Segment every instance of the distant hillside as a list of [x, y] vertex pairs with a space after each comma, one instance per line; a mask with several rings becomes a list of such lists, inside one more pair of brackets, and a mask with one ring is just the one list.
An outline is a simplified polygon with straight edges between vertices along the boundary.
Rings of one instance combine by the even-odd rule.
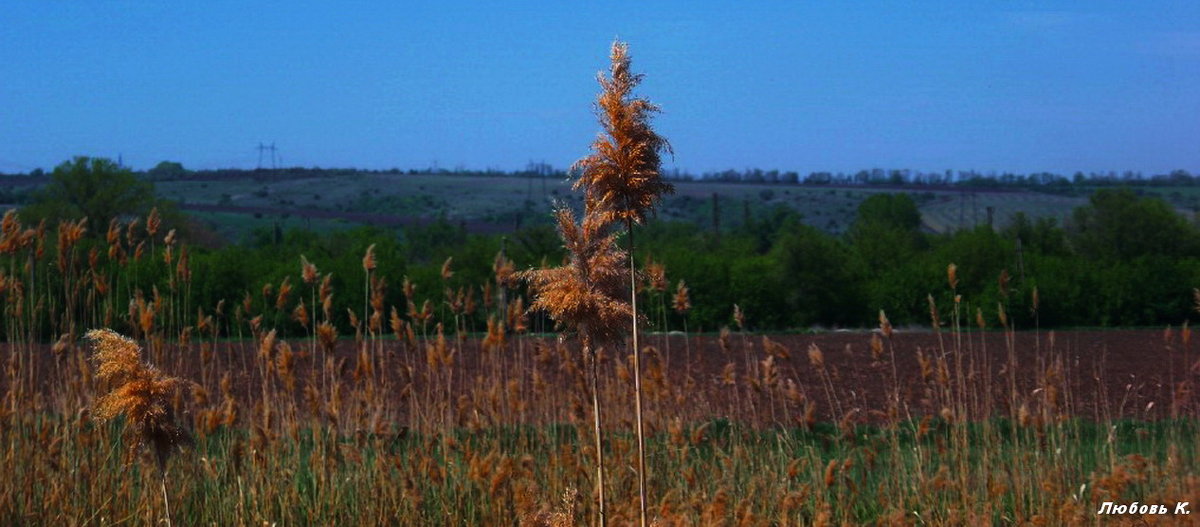
[[[552, 207], [558, 202], [578, 207], [580, 196], [572, 190], [565, 174], [542, 165], [526, 173], [435, 173], [393, 170], [316, 169], [176, 171], [151, 170], [140, 174], [154, 181], [158, 195], [181, 203], [181, 208], [205, 222], [226, 239], [235, 242], [256, 228], [295, 227], [326, 230], [356, 225], [407, 226], [444, 219], [478, 233], [505, 232], [533, 224], [549, 224]], [[857, 205], [870, 194], [882, 192], [910, 192], [920, 206], [924, 228], [931, 232], [945, 232], [985, 223], [1005, 226], [1018, 211], [1033, 218], [1050, 217], [1063, 221], [1074, 208], [1084, 203], [1093, 186], [1054, 180], [1042, 185], [1022, 186], [984, 178], [951, 185], [933, 180], [919, 184], [903, 179], [858, 182], [834, 179], [801, 183], [796, 178], [755, 178], [753, 173], [742, 178], [723, 174], [721, 179], [675, 180], [676, 192], [664, 198], [658, 211], [659, 218], [730, 228], [782, 206], [800, 211], [806, 223], [831, 233], [843, 232], [852, 222]], [[1200, 189], [1189, 179], [1170, 186], [1170, 181], [1142, 182], [1137, 191], [1161, 196], [1188, 216], [1200, 209]], [[46, 180], [46, 176], [0, 176], [0, 204], [19, 205]], [[1116, 182], [1100, 180], [1098, 184], [1108, 185]]]

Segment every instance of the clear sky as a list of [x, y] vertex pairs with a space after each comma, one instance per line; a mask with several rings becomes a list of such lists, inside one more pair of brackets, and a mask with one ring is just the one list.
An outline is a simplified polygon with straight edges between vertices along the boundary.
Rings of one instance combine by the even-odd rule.
[[598, 129], [591, 107], [597, 90], [594, 73], [607, 66], [607, 48], [616, 36], [630, 43], [635, 69], [647, 75], [640, 92], [664, 107], [655, 124], [677, 152], [667, 165], [696, 173], [731, 168], [850, 171], [871, 167], [1033, 172], [1200, 170], [1200, 1], [819, 2], [556, 2], [552, 3], [450, 2], [49, 1], [7, 0], [0, 9], [0, 172], [48, 168], [75, 155], [122, 156], [127, 165], [145, 169], [164, 159], [182, 162], [187, 168], [255, 167], [259, 142], [275, 143], [284, 165], [377, 168], [457, 167], [515, 169], [537, 159], [562, 168], [585, 154]]

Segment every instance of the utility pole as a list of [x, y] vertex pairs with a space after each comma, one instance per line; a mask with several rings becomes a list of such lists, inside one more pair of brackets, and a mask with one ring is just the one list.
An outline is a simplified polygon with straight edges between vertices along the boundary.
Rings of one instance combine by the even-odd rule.
[[720, 220], [719, 197], [715, 191], [712, 195], [712, 214], [713, 232], [716, 239], [719, 243], [720, 233]]
[[960, 211], [958, 225], [959, 230], [962, 230], [964, 226], [965, 206], [965, 191], [960, 191]]

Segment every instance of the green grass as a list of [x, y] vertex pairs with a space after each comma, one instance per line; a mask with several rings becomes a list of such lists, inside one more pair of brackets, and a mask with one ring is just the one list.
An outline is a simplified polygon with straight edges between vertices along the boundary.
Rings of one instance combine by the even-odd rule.
[[[753, 429], [723, 419], [687, 425], [681, 442], [662, 432], [648, 438], [652, 495], [662, 498], [651, 511], [677, 521], [701, 522], [719, 495], [730, 503], [720, 519], [732, 522], [749, 513], [760, 521], [814, 522], [824, 511], [855, 524], [874, 524], [900, 513], [908, 522], [950, 522], [949, 511], [969, 507], [998, 524], [1073, 499], [1083, 512], [1094, 513], [1102, 501], [1188, 499], [1164, 494], [1171, 482], [1186, 475], [1168, 473], [1173, 454], [1179, 467], [1197, 467], [1197, 422], [1188, 419], [1173, 421], [1115, 421], [1104, 424], [1073, 419], [1045, 427], [1020, 427], [1002, 419], [964, 425], [935, 421], [921, 438], [916, 437], [918, 422], [857, 426], [849, 437], [832, 424], [822, 423], [811, 428]], [[591, 513], [586, 494], [590, 466], [579, 448], [590, 441], [586, 431], [569, 424], [450, 430], [428, 435], [395, 429], [379, 434], [334, 435], [329, 428], [300, 427], [285, 436], [264, 440], [245, 428], [220, 428], [199, 440], [192, 451], [171, 461], [169, 482], [175, 521], [185, 525], [256, 523], [302, 524], [415, 522], [425, 524], [491, 524], [512, 522], [514, 512], [552, 508], [566, 488], [581, 490], [574, 519], [585, 524]], [[64, 490], [77, 496], [56, 517], [76, 524], [97, 513], [108, 522], [145, 513], [131, 507], [158, 498], [157, 480], [149, 464], [125, 464], [120, 421], [101, 427], [58, 415], [28, 416], [0, 433], [2, 443], [20, 450], [37, 448], [39, 433], [61, 438], [43, 462], [16, 465], [10, 483], [33, 493], [23, 502], [6, 501], [0, 516], [7, 522], [52, 521], [51, 512], [28, 507]], [[632, 460], [632, 433], [615, 431], [606, 439], [618, 511], [636, 485], [631, 472], [620, 468]], [[1097, 493], [1096, 486], [1117, 467], [1131, 471], [1131, 481], [1115, 496]], [[1031, 486], [994, 493], [988, 482], [1019, 481]], [[74, 475], [78, 467], [90, 467], [94, 476], [85, 479]], [[985, 448], [954, 449], [962, 439]], [[1036, 487], [1044, 483], [1055, 487], [1047, 492]], [[1019, 474], [1028, 469], [1037, 482]], [[101, 447], [87, 442], [94, 433]], [[690, 437], [701, 426], [703, 438]], [[804, 498], [787, 505], [788, 496]], [[836, 467], [827, 481], [829, 462]]]
[[283, 233], [293, 229], [301, 229], [323, 234], [351, 229], [363, 224], [339, 219], [306, 218], [293, 214], [263, 214], [259, 215], [227, 212], [204, 212], [190, 211], [189, 214], [205, 224], [225, 239], [236, 242], [241, 241], [256, 231], [273, 232], [277, 224]]

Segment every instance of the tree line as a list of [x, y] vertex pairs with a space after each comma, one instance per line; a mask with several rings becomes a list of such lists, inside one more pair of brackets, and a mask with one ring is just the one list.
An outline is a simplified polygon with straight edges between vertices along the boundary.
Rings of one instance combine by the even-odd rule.
[[[651, 328], [714, 331], [731, 323], [735, 303], [750, 327], [766, 330], [872, 326], [882, 309], [895, 324], [929, 324], [932, 309], [945, 320], [961, 294], [960, 312], [993, 328], [1003, 319], [1020, 327], [1147, 326], [1179, 323], [1192, 306], [1192, 291], [1200, 282], [1200, 229], [1159, 198], [1139, 195], [1128, 188], [1100, 188], [1062, 223], [1052, 218], [1034, 219], [1021, 214], [998, 226], [984, 225], [947, 234], [924, 233], [917, 204], [907, 193], [877, 193], [862, 201], [852, 225], [842, 234], [831, 234], [805, 224], [802, 211], [782, 206], [755, 210], [743, 223], [719, 233], [695, 223], [659, 220], [638, 229], [637, 261], [665, 266], [666, 280], [646, 280], [646, 314]], [[236, 245], [192, 247], [193, 297], [200, 306], [239, 301], [294, 273], [302, 255], [334, 273], [334, 286], [357, 291], [358, 257], [372, 244], [381, 261], [380, 276], [392, 284], [390, 305], [403, 305], [398, 285], [407, 280], [436, 307], [460, 289], [483, 302], [499, 291], [492, 275], [497, 262], [505, 259], [517, 270], [553, 265], [564, 257], [560, 240], [550, 223], [532, 225], [505, 236], [469, 234], [461, 224], [441, 221], [408, 229], [362, 227], [325, 234], [296, 230], [262, 229]], [[26, 222], [89, 218], [89, 234], [98, 247], [108, 223], [147, 214], [153, 207], [186, 243], [189, 218], [154, 195], [153, 186], [107, 160], [81, 158], [60, 166], [34, 202], [20, 210]], [[136, 286], [148, 291], [172, 271], [150, 262], [136, 265]], [[675, 311], [670, 300], [682, 281], [690, 292], [690, 310]], [[443, 279], [441, 270], [448, 257], [454, 259], [454, 279]], [[946, 276], [948, 265], [955, 264], [957, 281], [952, 288]], [[512, 284], [507, 299], [524, 296], [520, 284]]]

